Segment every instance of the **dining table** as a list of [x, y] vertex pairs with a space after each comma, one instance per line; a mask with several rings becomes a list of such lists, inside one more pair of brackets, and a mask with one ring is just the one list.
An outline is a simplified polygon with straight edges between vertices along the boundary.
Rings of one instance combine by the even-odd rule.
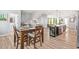
[[[24, 42], [23, 35], [25, 31], [28, 36], [29, 31], [30, 32], [36, 31], [34, 30], [37, 28], [33, 27], [27, 27], [23, 26], [19, 28], [18, 31], [19, 31], [21, 35], [21, 39], [20, 43], [21, 41], [20, 48], [23, 49], [24, 49]], [[44, 28], [42, 26], [42, 44], [44, 41]], [[29, 40], [29, 39], [28, 38], [28, 40]]]

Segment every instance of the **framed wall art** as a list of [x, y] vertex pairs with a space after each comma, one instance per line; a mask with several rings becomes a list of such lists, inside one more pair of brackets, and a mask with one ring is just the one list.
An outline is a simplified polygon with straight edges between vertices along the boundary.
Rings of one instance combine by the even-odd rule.
[[0, 21], [6, 21], [8, 17], [8, 14], [0, 14]]

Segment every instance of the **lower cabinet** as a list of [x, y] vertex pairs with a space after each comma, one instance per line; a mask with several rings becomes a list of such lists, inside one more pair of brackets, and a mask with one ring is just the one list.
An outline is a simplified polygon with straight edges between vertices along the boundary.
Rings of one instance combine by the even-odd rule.
[[56, 26], [54, 27], [49, 27], [50, 29], [50, 36], [51, 36], [55, 37], [57, 33], [56, 32]]
[[50, 36], [55, 37], [63, 33], [66, 29], [66, 25], [61, 25], [63, 26], [49, 26], [50, 32]]

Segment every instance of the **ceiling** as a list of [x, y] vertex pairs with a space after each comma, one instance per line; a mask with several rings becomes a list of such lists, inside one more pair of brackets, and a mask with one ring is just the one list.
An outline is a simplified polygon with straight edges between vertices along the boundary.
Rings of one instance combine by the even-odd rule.
[[49, 15], [61, 17], [71, 17], [77, 15], [77, 10], [21, 10], [25, 13], [32, 13], [32, 14], [37, 16], [38, 15], [44, 14]]

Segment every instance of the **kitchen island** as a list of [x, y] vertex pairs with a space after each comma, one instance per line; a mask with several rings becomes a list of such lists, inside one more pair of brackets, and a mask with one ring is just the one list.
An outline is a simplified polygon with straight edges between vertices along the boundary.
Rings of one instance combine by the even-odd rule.
[[50, 31], [49, 34], [50, 32], [50, 36], [55, 37], [63, 33], [66, 29], [66, 25], [64, 24], [60, 24], [62, 25], [50, 25], [48, 26]]

